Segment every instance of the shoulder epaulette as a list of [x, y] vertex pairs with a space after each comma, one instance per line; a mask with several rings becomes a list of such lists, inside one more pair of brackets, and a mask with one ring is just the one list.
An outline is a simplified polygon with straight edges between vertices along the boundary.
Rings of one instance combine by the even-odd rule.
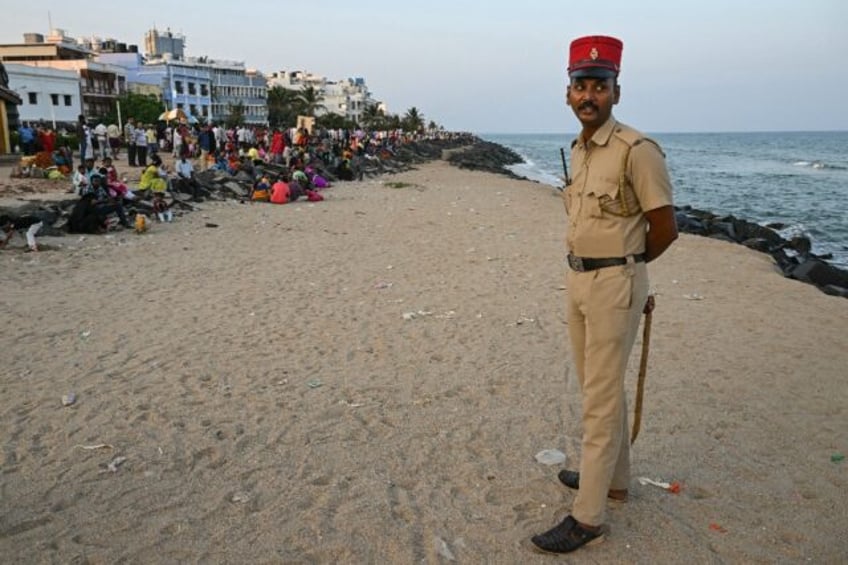
[[640, 132], [629, 127], [623, 126], [619, 124], [613, 131], [613, 135], [631, 147], [635, 146], [642, 142], [645, 138]]
[[615, 136], [632, 148], [646, 141], [652, 143], [665, 158], [665, 154], [659, 144], [651, 138], [644, 135], [640, 132], [627, 126], [623, 126], [619, 124], [615, 129], [613, 133]]

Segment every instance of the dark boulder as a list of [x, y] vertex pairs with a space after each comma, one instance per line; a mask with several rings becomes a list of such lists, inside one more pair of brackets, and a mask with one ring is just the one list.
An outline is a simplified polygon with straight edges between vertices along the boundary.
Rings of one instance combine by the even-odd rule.
[[768, 252], [772, 247], [769, 241], [763, 238], [754, 237], [746, 240], [742, 241], [742, 245], [759, 252]]
[[832, 266], [821, 260], [812, 258], [804, 261], [791, 270], [790, 277], [805, 282], [816, 285], [821, 288], [831, 285], [842, 287], [848, 287], [848, 272]]

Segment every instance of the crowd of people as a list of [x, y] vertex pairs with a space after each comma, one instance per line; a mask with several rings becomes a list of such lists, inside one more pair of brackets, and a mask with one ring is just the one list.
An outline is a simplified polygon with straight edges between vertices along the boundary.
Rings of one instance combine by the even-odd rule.
[[[176, 194], [187, 194], [198, 203], [212, 194], [197, 177], [212, 169], [250, 181], [249, 202], [284, 204], [302, 199], [315, 202], [324, 200], [322, 193], [332, 182], [362, 179], [364, 163], [368, 160], [393, 158], [401, 145], [412, 141], [455, 135], [447, 132], [409, 133], [399, 131], [376, 131], [315, 128], [272, 128], [248, 125], [227, 128], [219, 124], [193, 124], [186, 121], [145, 123], [130, 117], [122, 127], [100, 121], [93, 123], [80, 114], [76, 127], [78, 146], [76, 156], [67, 143], [56, 146], [57, 135], [48, 126], [23, 124], [18, 132], [24, 155], [38, 155], [38, 168], [56, 170], [71, 178], [71, 192], [79, 196], [69, 219], [68, 228], [71, 233], [101, 233], [108, 230], [133, 227], [128, 210], [144, 210], [160, 221], [172, 221], [170, 206]], [[139, 181], [131, 186], [126, 176], [121, 177], [114, 165], [124, 158], [127, 167], [141, 169]], [[174, 162], [170, 168], [163, 161], [163, 156]], [[74, 169], [74, 157], [80, 161]]]
[[[82, 115], [78, 125], [79, 152], [82, 162], [74, 173], [71, 191], [81, 196], [68, 225], [71, 232], [98, 233], [117, 226], [132, 227], [125, 209], [134, 201], [148, 201], [156, 219], [168, 221], [173, 218], [166, 196], [180, 193], [190, 195], [194, 201], [201, 201], [210, 195], [197, 176], [212, 169], [252, 180], [247, 200], [259, 203], [285, 204], [301, 199], [315, 202], [325, 200], [321, 192], [330, 187], [332, 181], [362, 179], [362, 165], [365, 160], [392, 157], [400, 145], [423, 137], [398, 131], [330, 130], [321, 128], [311, 132], [306, 128], [271, 129], [246, 125], [229, 128], [216, 124], [195, 125], [184, 122], [172, 124], [161, 122], [157, 125], [141, 123], [130, 117], [122, 128], [100, 124], [92, 127]], [[126, 178], [120, 178], [113, 164], [124, 148], [127, 167], [143, 169], [137, 186], [129, 187]], [[162, 156], [173, 158], [173, 168], [165, 167]]]

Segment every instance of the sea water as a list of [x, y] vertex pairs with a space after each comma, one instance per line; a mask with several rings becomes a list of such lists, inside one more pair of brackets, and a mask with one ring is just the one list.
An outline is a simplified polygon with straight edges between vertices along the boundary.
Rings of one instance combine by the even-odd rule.
[[[721, 215], [731, 214], [739, 218], [763, 224], [778, 222], [787, 226], [780, 233], [785, 237], [801, 234], [811, 238], [815, 254], [832, 254], [831, 264], [848, 268], [848, 132], [769, 132], [765, 133], [680, 133], [648, 134], [662, 146], [665, 152], [674, 190], [675, 206], [687, 205]], [[481, 134], [481, 138], [511, 148], [524, 158], [524, 163], [510, 167], [520, 176], [561, 188], [563, 171], [560, 148], [564, 149], [567, 164], [573, 134]]]

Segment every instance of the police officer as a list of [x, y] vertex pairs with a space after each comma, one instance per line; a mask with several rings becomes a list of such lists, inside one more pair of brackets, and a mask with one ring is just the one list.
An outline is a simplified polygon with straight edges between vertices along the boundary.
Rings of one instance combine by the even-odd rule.
[[572, 145], [571, 162], [572, 179], [567, 179], [563, 197], [568, 218], [567, 321], [576, 370], [582, 393], [583, 431], [580, 471], [562, 470], [558, 478], [567, 486], [578, 491], [571, 514], [552, 529], [531, 539], [537, 548], [545, 552], [566, 553], [603, 538], [606, 498], [626, 500], [629, 481], [628, 421], [624, 385], [625, 370], [643, 311], [647, 312], [654, 304], [648, 300], [648, 278], [646, 264], [660, 256], [677, 237], [671, 186], [662, 151], [655, 142], [613, 118], [612, 107], [620, 101], [619, 71], [623, 44], [619, 39], [605, 36], [589, 36], [576, 39], [570, 44], [568, 73], [567, 102], [582, 125], [582, 131]]

